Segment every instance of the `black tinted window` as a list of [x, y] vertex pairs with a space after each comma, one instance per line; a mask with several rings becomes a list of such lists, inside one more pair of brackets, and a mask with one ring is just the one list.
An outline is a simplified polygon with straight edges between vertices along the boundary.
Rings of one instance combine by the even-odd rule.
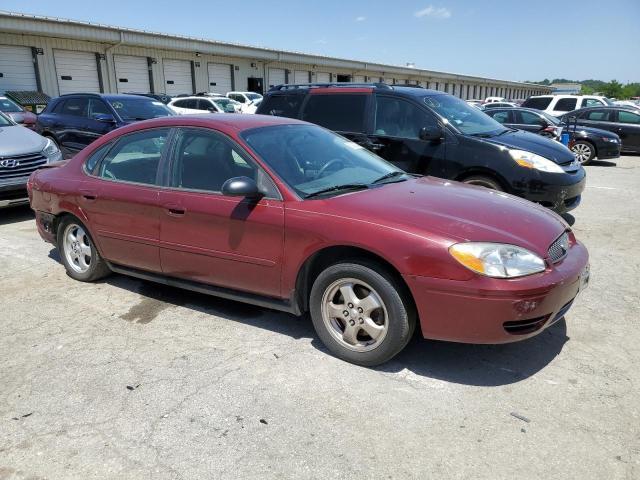
[[297, 118], [300, 107], [305, 96], [303, 95], [273, 95], [268, 97], [262, 102], [258, 113], [291, 118]]
[[83, 98], [70, 98], [65, 101], [62, 113], [67, 115], [85, 117], [87, 116], [88, 104], [88, 100]]
[[65, 101], [61, 100], [63, 101], [58, 101], [53, 107], [51, 110], [52, 113], [60, 114], [64, 111], [64, 107]]
[[304, 120], [324, 127], [335, 131], [350, 132], [364, 132], [364, 120], [367, 95], [357, 94], [346, 94], [326, 95], [320, 94], [318, 95], [311, 95], [305, 107], [302, 118]]
[[622, 110], [618, 110], [618, 122], [622, 123], [633, 124], [640, 124], [640, 115], [629, 111]]
[[428, 126], [437, 126], [437, 121], [434, 116], [415, 105], [409, 102], [396, 98], [379, 96], [376, 99], [375, 131], [376, 135], [381, 135], [406, 138], [419, 138], [419, 133], [422, 128]]
[[486, 112], [489, 115], [495, 120], [501, 123], [509, 123], [509, 112], [505, 111], [492, 111], [490, 110]]
[[538, 98], [533, 97], [526, 100], [522, 105], [522, 107], [538, 109], [543, 110], [547, 108], [551, 102], [552, 98], [550, 97], [536, 97]]
[[520, 111], [515, 115], [517, 115], [519, 124], [532, 125], [542, 125], [543, 123], [541, 117], [531, 112], [524, 111]]
[[89, 156], [85, 162], [85, 170], [89, 173], [93, 173], [96, 166], [111, 146], [111, 143], [107, 143], [109, 144], [104, 145], [96, 150]]
[[91, 107], [91, 111], [90, 115], [92, 119], [94, 116], [99, 114], [108, 115], [113, 115], [105, 103], [101, 100], [97, 99], [91, 99], [90, 103]]
[[215, 192], [220, 192], [223, 184], [229, 179], [242, 176], [254, 179], [262, 190], [270, 197], [278, 197], [277, 190], [266, 174], [238, 151], [223, 135], [203, 129], [185, 129], [180, 131], [177, 137], [174, 158], [171, 185], [178, 188]]
[[574, 110], [576, 108], [577, 100], [576, 98], [564, 98], [558, 100], [553, 110], [557, 111], [566, 112]]
[[170, 129], [154, 129], [128, 135], [120, 139], [101, 163], [99, 168], [98, 175], [103, 178], [151, 185], [156, 183], [157, 171]]

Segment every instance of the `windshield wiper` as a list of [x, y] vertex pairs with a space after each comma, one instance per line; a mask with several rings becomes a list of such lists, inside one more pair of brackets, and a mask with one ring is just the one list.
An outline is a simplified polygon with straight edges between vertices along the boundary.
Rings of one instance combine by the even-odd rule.
[[495, 135], [495, 136], [499, 136], [504, 134], [508, 132], [513, 132], [518, 130], [515, 129], [507, 128], [501, 132]]
[[406, 172], [398, 171], [392, 171], [373, 181], [372, 184], [377, 184], [382, 182], [388, 179], [394, 178], [395, 177], [407, 175], [407, 173]]
[[306, 199], [318, 196], [324, 194], [344, 190], [351, 190], [366, 189], [370, 187], [365, 184], [356, 183], [350, 184], [338, 185], [319, 190], [308, 194], [304, 197]]

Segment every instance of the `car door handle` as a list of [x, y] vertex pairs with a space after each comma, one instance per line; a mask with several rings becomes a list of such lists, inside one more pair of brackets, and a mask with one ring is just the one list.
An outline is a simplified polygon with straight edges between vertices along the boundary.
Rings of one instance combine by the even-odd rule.
[[185, 214], [186, 210], [182, 207], [180, 205], [174, 204], [166, 204], [168, 205], [164, 205], [164, 207], [167, 211], [168, 214], [174, 216], [181, 216]]
[[88, 201], [92, 201], [96, 200], [97, 196], [95, 193], [89, 190], [80, 190], [80, 192], [83, 198]]

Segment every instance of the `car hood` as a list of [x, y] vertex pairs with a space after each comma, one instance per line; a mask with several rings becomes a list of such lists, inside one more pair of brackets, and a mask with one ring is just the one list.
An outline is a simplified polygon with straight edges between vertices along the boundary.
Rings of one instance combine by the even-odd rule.
[[514, 244], [528, 249], [544, 257], [550, 244], [569, 227], [558, 215], [538, 205], [511, 195], [483, 188], [430, 177], [423, 177], [407, 181], [388, 184], [366, 190], [334, 197], [321, 201], [323, 211], [329, 208], [332, 214], [396, 229], [427, 237], [438, 236], [441, 241], [452, 243], [463, 241], [478, 241]]
[[19, 125], [8, 126], [0, 127], [0, 157], [12, 156], [40, 152], [45, 146], [47, 141], [45, 138], [29, 129]]
[[489, 142], [514, 149], [519, 149], [528, 151], [542, 156], [559, 164], [571, 163], [574, 159], [573, 153], [567, 148], [559, 142], [544, 137], [540, 135], [520, 130], [515, 130], [496, 136], [483, 139]]
[[[592, 127], [588, 127], [577, 125], [576, 132], [578, 133], [583, 132], [587, 134], [601, 137], [612, 138], [619, 138], [618, 135], [612, 132], [605, 130]], [[563, 129], [568, 133], [573, 133], [573, 125], [569, 126], [563, 125]]]

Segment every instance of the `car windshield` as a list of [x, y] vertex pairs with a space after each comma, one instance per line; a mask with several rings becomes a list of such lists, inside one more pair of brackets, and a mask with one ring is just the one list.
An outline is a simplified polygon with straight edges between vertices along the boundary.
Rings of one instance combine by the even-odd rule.
[[424, 97], [424, 103], [432, 109], [450, 124], [462, 133], [467, 135], [478, 136], [493, 136], [505, 131], [505, 127], [478, 109], [470, 106], [465, 101], [453, 96], [444, 94]]
[[605, 97], [604, 96], [602, 100], [606, 103], [605, 104], [610, 106], [614, 105], [614, 102], [608, 98]]
[[216, 105], [223, 109], [227, 107], [229, 105], [235, 105], [239, 103], [239, 102], [225, 98], [216, 98], [212, 100]]
[[367, 188], [384, 182], [401, 181], [408, 179], [408, 174], [390, 164], [361, 146], [327, 130], [313, 125], [278, 125], [248, 130], [242, 133], [242, 137], [248, 144], [290, 188], [303, 198], [317, 196], [322, 192], [329, 194], [340, 194], [350, 189]]
[[542, 115], [549, 123], [549, 124], [556, 125], [560, 125], [562, 122], [557, 118], [545, 112], [536, 112]]
[[140, 98], [141, 99], [113, 99], [109, 101], [111, 105], [123, 120], [143, 120], [174, 115], [174, 113], [165, 105], [161, 102], [156, 100]]
[[247, 93], [246, 96], [249, 100], [254, 100], [261, 99], [262, 97], [261, 95], [254, 93]]
[[11, 126], [15, 124], [6, 116], [1, 112], [0, 113], [0, 126]]
[[21, 108], [15, 103], [11, 100], [7, 98], [0, 98], [0, 111], [9, 113], [22, 112], [22, 108]]

